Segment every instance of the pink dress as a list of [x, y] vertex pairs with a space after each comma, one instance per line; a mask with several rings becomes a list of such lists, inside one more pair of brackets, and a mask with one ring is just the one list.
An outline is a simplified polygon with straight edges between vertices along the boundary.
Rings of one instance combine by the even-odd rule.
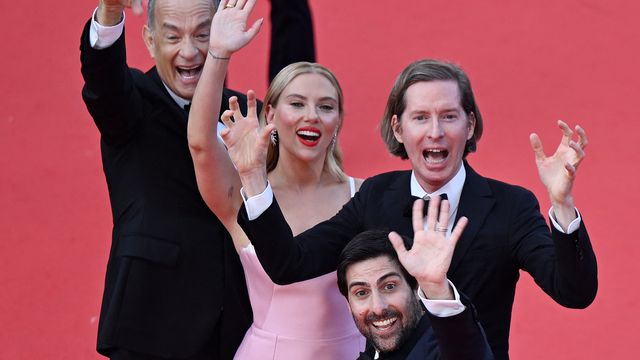
[[243, 265], [253, 312], [254, 322], [246, 334], [236, 354], [235, 359], [249, 360], [258, 359], [291, 360], [320, 359], [343, 360], [355, 360], [364, 348], [365, 340], [356, 328], [346, 300], [338, 291], [335, 271], [316, 278], [284, 286], [277, 285], [272, 282], [257, 259], [253, 245], [249, 245], [240, 251], [240, 259]]

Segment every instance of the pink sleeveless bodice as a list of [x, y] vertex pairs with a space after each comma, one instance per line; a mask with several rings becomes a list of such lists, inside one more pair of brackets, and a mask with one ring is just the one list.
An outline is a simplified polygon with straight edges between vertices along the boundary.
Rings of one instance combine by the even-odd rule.
[[355, 360], [364, 348], [365, 340], [356, 328], [346, 300], [339, 292], [337, 285], [336, 271], [313, 279], [284, 286], [277, 285], [272, 282], [259, 262], [252, 244], [240, 250], [240, 259], [243, 265], [252, 308], [254, 320], [235, 356], [235, 359], [247, 360], [262, 359], [287, 360], [323, 359], [340, 360]]

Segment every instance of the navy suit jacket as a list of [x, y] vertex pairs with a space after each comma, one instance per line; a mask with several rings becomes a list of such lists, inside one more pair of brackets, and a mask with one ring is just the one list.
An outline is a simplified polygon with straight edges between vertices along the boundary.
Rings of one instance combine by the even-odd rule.
[[[217, 353], [219, 359], [231, 359], [251, 322], [252, 316], [241, 264], [228, 234], [223, 226], [203, 201], [198, 190], [187, 140], [187, 113], [170, 97], [155, 68], [146, 73], [127, 67], [124, 34], [113, 45], [103, 50], [92, 49], [89, 43], [89, 22], [81, 37], [81, 61], [84, 80], [83, 99], [100, 132], [103, 167], [107, 182], [114, 224], [98, 331], [98, 352], [107, 355], [116, 347], [159, 357], [186, 358], [207, 348]], [[242, 109], [246, 112], [246, 96], [225, 88], [221, 106], [227, 106], [229, 96], [238, 95]]]
[[[592, 302], [597, 290], [597, 277], [596, 260], [584, 223], [572, 234], [566, 235], [548, 227], [540, 212], [538, 203], [534, 195], [526, 189], [479, 176], [465, 161], [466, 177], [456, 217], [466, 216], [470, 221], [457, 245], [448, 274], [449, 279], [474, 302], [490, 344], [497, 359], [508, 359], [508, 343], [511, 312], [520, 269], [527, 271], [541, 288], [561, 305], [573, 308], [584, 308]], [[252, 241], [262, 265], [275, 283], [286, 284], [307, 279], [336, 270], [338, 255], [349, 240], [364, 230], [385, 228], [413, 238], [411, 219], [405, 210], [412, 200], [410, 192], [410, 171], [396, 171], [375, 176], [366, 180], [357, 194], [332, 218], [294, 237], [280, 210], [276, 201], [257, 219], [248, 222], [244, 208], [240, 211], [239, 222]]]

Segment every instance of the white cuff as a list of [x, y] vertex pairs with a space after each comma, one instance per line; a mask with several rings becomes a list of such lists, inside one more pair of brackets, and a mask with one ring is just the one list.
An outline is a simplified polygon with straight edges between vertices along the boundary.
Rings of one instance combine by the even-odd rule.
[[240, 189], [241, 195], [243, 199], [248, 218], [250, 221], [257, 218], [268, 209], [271, 205], [273, 201], [273, 194], [272, 189], [269, 182], [267, 182], [267, 186], [263, 192], [257, 195], [247, 198], [244, 191], [244, 187]]
[[460, 300], [460, 296], [456, 288], [453, 283], [449, 280], [447, 280], [449, 284], [452, 288], [454, 293], [454, 300], [435, 300], [427, 299], [420, 287], [418, 287], [417, 294], [428, 312], [437, 317], [448, 317], [457, 315], [463, 312], [466, 308]]
[[91, 23], [89, 37], [90, 35], [90, 44], [92, 48], [100, 50], [111, 46], [122, 36], [124, 29], [124, 25], [125, 15], [123, 11], [122, 16], [122, 20], [117, 24], [113, 26], [103, 26], [96, 21], [97, 7], [93, 13]]
[[552, 206], [549, 210], [549, 217], [551, 220], [552, 225], [556, 228], [555, 229], [562, 233], [569, 234], [573, 233], [574, 231], [578, 230], [581, 224], [581, 216], [577, 208], [574, 208], [575, 211], [577, 215], [577, 218], [572, 221], [569, 225], [566, 232], [563, 230], [559, 223], [558, 224], [553, 213], [553, 208]]

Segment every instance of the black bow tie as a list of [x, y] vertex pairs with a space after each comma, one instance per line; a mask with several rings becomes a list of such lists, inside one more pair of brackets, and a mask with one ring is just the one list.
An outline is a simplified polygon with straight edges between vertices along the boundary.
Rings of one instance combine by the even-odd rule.
[[188, 115], [190, 110], [191, 104], [192, 103], [187, 103], [189, 104], [185, 104], [183, 107], [184, 109], [187, 113]]
[[[421, 198], [416, 196], [412, 196], [410, 201], [403, 211], [403, 216], [407, 217], [411, 217], [412, 213], [413, 205], [416, 200], [421, 199]], [[430, 199], [428, 195], [424, 195], [426, 196], [422, 198], [425, 202], [423, 209], [423, 216], [426, 216], [428, 211], [429, 203]], [[448, 200], [447, 194], [445, 193], [439, 195], [441, 200]]]

